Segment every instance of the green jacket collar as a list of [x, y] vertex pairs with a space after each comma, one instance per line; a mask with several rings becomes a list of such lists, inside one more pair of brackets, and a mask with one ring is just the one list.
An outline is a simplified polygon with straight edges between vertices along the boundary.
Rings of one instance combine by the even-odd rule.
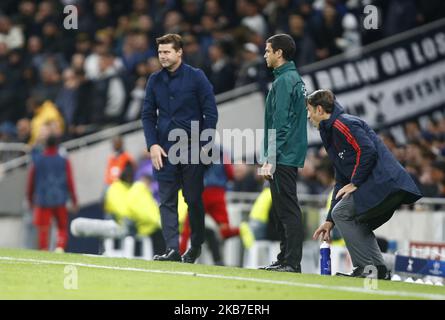
[[288, 71], [292, 70], [296, 70], [296, 67], [293, 61], [288, 61], [279, 67], [273, 70], [273, 73], [275, 78]]

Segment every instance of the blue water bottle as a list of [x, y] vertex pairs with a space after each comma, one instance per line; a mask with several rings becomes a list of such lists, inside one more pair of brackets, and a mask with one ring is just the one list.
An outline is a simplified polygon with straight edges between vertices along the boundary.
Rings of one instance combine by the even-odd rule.
[[331, 252], [329, 243], [325, 242], [324, 240], [320, 247], [320, 274], [323, 275], [331, 275], [331, 259], [330, 254]]

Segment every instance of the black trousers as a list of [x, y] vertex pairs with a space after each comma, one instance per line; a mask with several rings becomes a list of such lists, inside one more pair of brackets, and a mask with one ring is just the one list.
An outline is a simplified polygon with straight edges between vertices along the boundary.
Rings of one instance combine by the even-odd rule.
[[284, 165], [277, 165], [270, 184], [272, 197], [272, 213], [275, 215], [276, 227], [280, 237], [280, 252], [277, 257], [278, 261], [292, 266], [296, 268], [300, 268], [302, 256], [303, 238], [304, 240], [302, 214], [298, 203], [297, 192], [297, 184], [298, 168]]
[[189, 215], [191, 230], [191, 245], [197, 247], [202, 245], [205, 236], [204, 219], [205, 212], [202, 200], [203, 182], [205, 167], [201, 164], [177, 164], [178, 168], [178, 172], [172, 181], [159, 181], [160, 209], [161, 216], [162, 230], [165, 242], [167, 248], [179, 251], [179, 236], [178, 213], [178, 190], [182, 188], [184, 198], [188, 206]]

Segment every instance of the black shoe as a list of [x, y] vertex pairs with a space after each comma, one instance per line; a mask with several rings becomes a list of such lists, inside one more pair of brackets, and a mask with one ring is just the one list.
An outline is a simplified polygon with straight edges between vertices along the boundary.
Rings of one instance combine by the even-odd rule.
[[201, 247], [192, 247], [194, 246], [190, 247], [182, 257], [182, 262], [187, 263], [194, 263], [201, 253]]
[[376, 266], [378, 273], [378, 279], [383, 280], [391, 280], [391, 271], [387, 269], [388, 268], [384, 265], [380, 265]]
[[[368, 277], [371, 273], [365, 273], [364, 268], [362, 267], [356, 267], [350, 274], [338, 272], [337, 271], [336, 276], [340, 276], [353, 277], [364, 278]], [[383, 265], [378, 265], [377, 267], [376, 265], [377, 271], [377, 279], [384, 280], [390, 280], [391, 278], [391, 272]]]
[[364, 272], [364, 268], [362, 267], [355, 267], [351, 273], [346, 273], [338, 272], [335, 274], [336, 276], [351, 277], [365, 277], [363, 273]]
[[275, 261], [273, 262], [269, 265], [257, 268], [260, 270], [268, 270], [268, 268], [275, 267], [282, 265], [284, 263], [281, 261]]
[[181, 260], [181, 256], [177, 250], [171, 249], [167, 249], [166, 253], [162, 255], [155, 255], [153, 258], [153, 260], [158, 261], [173, 261], [180, 262]]
[[301, 273], [301, 267], [298, 267], [296, 268], [290, 265], [285, 264], [281, 264], [281, 265], [276, 266], [265, 269], [265, 270], [269, 271], [286, 272]]

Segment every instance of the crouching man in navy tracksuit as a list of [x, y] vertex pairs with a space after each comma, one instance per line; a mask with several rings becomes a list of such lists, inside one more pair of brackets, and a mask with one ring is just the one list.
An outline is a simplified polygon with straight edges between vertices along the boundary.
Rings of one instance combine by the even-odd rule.
[[390, 278], [373, 231], [389, 220], [400, 205], [413, 203], [423, 197], [408, 173], [393, 156], [376, 134], [364, 121], [357, 117], [346, 114], [336, 100], [334, 94], [328, 90], [317, 90], [307, 98], [308, 118], [313, 125], [318, 128], [324, 146], [335, 168], [336, 182], [331, 205], [326, 221], [315, 232], [313, 236], [315, 240], [320, 236], [325, 240], [330, 241], [330, 232], [335, 223], [344, 239], [353, 263], [354, 269], [351, 274], [336, 274], [357, 277], [365, 277], [372, 269], [365, 266], [374, 266], [377, 270], [378, 279], [386, 279]]

